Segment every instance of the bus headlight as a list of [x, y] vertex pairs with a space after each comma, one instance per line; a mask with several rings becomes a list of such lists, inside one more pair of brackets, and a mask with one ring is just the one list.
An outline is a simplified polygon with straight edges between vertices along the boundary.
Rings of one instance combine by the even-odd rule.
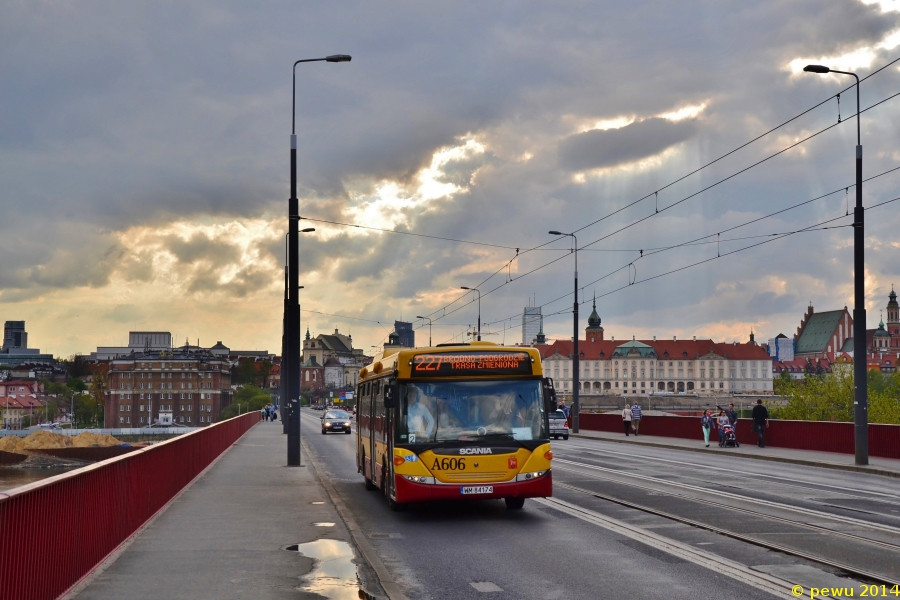
[[435, 482], [434, 477], [422, 476], [415, 476], [403, 475], [403, 477], [409, 481], [414, 483], [425, 484], [434, 484]]
[[525, 473], [521, 473], [516, 475], [516, 482], [529, 481], [543, 476], [549, 472], [549, 470], [538, 471]]

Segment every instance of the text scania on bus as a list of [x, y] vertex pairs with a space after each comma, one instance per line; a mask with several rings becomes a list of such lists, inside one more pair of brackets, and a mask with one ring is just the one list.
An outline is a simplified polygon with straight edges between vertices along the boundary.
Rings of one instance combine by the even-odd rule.
[[452, 346], [420, 349], [387, 348], [372, 365], [361, 370], [358, 385], [357, 463], [368, 489], [381, 489], [394, 509], [406, 503], [440, 499], [503, 498], [510, 509], [522, 508], [525, 498], [552, 495], [551, 458], [547, 418], [552, 394], [543, 376], [539, 352], [530, 348], [507, 349], [487, 341]]

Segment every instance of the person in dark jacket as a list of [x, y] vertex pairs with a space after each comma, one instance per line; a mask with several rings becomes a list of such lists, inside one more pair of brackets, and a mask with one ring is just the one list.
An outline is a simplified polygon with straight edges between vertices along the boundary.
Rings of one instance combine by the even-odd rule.
[[730, 403], [727, 409], [723, 409], [721, 406], [717, 405], [717, 407], [720, 411], [724, 410], [725, 414], [728, 418], [729, 422], [732, 426], [732, 427], [736, 427], [736, 423], [738, 419], [738, 415], [734, 408], [734, 403]]
[[754, 430], [758, 435], [758, 445], [761, 449], [765, 447], [764, 436], [764, 430], [768, 427], [769, 415], [767, 408], [762, 404], [762, 400], [758, 398], [757, 403], [752, 412], [753, 426]]

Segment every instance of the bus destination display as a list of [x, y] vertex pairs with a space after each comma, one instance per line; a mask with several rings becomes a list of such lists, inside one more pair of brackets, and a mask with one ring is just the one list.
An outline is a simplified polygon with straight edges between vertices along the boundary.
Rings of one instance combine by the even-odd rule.
[[460, 376], [471, 375], [528, 375], [532, 373], [532, 364], [529, 354], [520, 352], [456, 352], [414, 355], [412, 363], [412, 377], [419, 377]]

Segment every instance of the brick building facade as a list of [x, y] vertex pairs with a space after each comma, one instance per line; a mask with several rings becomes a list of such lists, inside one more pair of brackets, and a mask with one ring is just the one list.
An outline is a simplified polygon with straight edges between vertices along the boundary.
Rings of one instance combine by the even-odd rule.
[[108, 393], [105, 405], [105, 428], [134, 428], [147, 427], [159, 421], [161, 413], [179, 425], [203, 427], [218, 421], [222, 409], [230, 405], [232, 397], [230, 366], [227, 360], [207, 352], [192, 352], [175, 349], [170, 351], [147, 352], [109, 361], [108, 380]]

